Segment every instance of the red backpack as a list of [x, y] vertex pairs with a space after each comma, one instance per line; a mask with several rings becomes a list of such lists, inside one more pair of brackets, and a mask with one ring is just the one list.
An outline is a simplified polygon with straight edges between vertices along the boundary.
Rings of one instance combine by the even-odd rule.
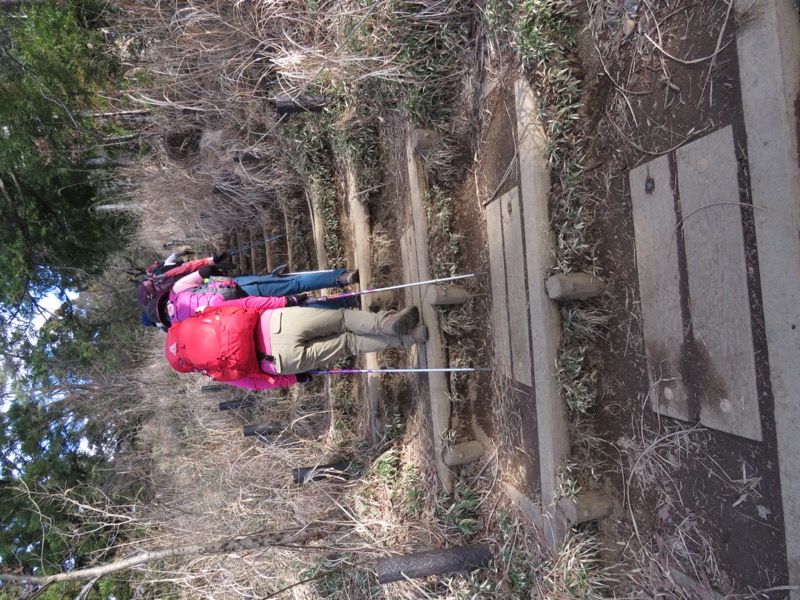
[[172, 325], [168, 331], [166, 343], [166, 357], [173, 369], [179, 372], [187, 372], [198, 371], [218, 381], [224, 382], [243, 378], [259, 371], [258, 361], [255, 348], [255, 328], [260, 316], [258, 311], [242, 307], [224, 306], [207, 307], [196, 315]]

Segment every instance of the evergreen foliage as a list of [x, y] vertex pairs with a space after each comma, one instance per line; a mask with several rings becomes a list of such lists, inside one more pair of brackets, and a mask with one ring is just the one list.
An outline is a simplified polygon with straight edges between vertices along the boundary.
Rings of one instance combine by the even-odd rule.
[[87, 276], [99, 273], [113, 241], [124, 224], [118, 216], [100, 215], [90, 210], [97, 197], [95, 175], [83, 165], [84, 156], [102, 137], [86, 116], [98, 103], [92, 92], [111, 82], [115, 69], [101, 32], [86, 27], [101, 23], [100, 14], [87, 2], [25, 5], [0, 13], [0, 245], [5, 267], [0, 273], [0, 310], [7, 317], [29, 318], [33, 311], [36, 299], [53, 290], [76, 289], [87, 282]]

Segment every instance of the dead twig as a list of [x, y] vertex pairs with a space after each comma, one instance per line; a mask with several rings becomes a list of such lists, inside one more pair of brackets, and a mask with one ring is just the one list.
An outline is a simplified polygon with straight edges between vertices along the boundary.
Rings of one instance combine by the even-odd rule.
[[663, 48], [659, 43], [654, 40], [645, 32], [643, 32], [644, 37], [649, 41], [665, 56], [676, 62], [687, 65], [702, 63], [712, 58], [718, 54], [732, 43], [732, 41], [730, 41], [710, 55], [705, 57], [694, 59], [681, 59], [672, 55]]
[[707, 86], [709, 87], [709, 106], [713, 106], [713, 82], [711, 82], [711, 75], [716, 62], [716, 56], [721, 50], [721, 45], [722, 41], [733, 5], [733, 0], [729, 0], [726, 2], [727, 6], [727, 10], [722, 24], [719, 33], [714, 54], [712, 56], [707, 75], [705, 79], [698, 103], [698, 109]]
[[645, 154], [653, 156], [659, 156], [670, 153], [697, 137], [708, 129], [708, 126], [698, 131], [691, 130], [687, 138], [670, 148], [660, 151], [651, 151], [643, 148], [628, 138], [617, 124], [613, 120], [609, 114], [606, 115], [608, 119], [624, 141], [637, 150]]

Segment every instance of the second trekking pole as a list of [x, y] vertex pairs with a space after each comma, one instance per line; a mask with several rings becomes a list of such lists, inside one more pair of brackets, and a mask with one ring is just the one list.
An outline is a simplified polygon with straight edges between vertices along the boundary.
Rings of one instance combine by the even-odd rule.
[[435, 284], [475, 277], [486, 273], [480, 272], [476, 273], [429, 280], [404, 284], [400, 284], [381, 288], [371, 289], [355, 292], [351, 292], [327, 296], [307, 298], [303, 304], [309, 306], [330, 300], [346, 298], [392, 290], [427, 284]]
[[492, 369], [486, 368], [465, 368], [396, 368], [374, 369], [326, 369], [309, 371], [310, 375], [339, 374], [370, 374], [393, 373], [422, 373], [445, 372], [488, 372]]
[[288, 234], [284, 233], [262, 241], [257, 242], [236, 250], [229, 251], [228, 255], [232, 257], [256, 247], [267, 244], [282, 238]]

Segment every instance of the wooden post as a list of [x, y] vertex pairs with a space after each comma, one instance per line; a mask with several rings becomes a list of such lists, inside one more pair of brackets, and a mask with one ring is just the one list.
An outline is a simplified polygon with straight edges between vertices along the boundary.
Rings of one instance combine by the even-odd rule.
[[255, 403], [254, 399], [250, 398], [245, 398], [247, 399], [243, 399], [232, 401], [227, 401], [219, 402], [218, 407], [220, 411], [230, 410], [234, 410], [247, 407], [252, 407]]
[[270, 423], [268, 424], [261, 424], [244, 426], [242, 430], [244, 436], [246, 437], [268, 435], [273, 435], [281, 432], [285, 427], [280, 423]]
[[491, 547], [487, 544], [474, 544], [472, 545], [446, 548], [404, 555], [395, 555], [383, 558], [377, 559], [376, 566], [379, 584], [383, 584], [410, 579], [443, 574], [458, 571], [464, 571], [487, 567], [493, 558]]
[[226, 384], [214, 384], [210, 385], [206, 385], [202, 386], [200, 391], [203, 393], [217, 393], [221, 392], [230, 391], [231, 387]]
[[299, 96], [297, 98], [287, 97], [276, 97], [273, 101], [278, 115], [286, 115], [295, 113], [310, 112], [321, 112], [324, 107], [329, 103], [326, 97], [315, 95]]
[[397, 299], [393, 291], [390, 290], [362, 295], [363, 300], [361, 305], [368, 310], [383, 310], [397, 304]]
[[436, 131], [428, 129], [414, 129], [411, 134], [411, 142], [412, 146], [421, 156], [425, 156], [436, 143], [440, 137]]
[[607, 516], [613, 511], [614, 505], [613, 499], [608, 495], [597, 492], [582, 492], [574, 499], [563, 497], [558, 502], [558, 506], [570, 526], [574, 526], [585, 522], [597, 520]]
[[484, 448], [481, 442], [477, 441], [469, 441], [445, 449], [444, 454], [444, 463], [448, 466], [456, 466], [471, 463], [479, 459], [484, 452]]
[[440, 285], [430, 285], [426, 292], [426, 300], [429, 304], [436, 305], [444, 305], [463, 304], [469, 298], [469, 291], [463, 287], [455, 285], [448, 286]]
[[549, 298], [555, 300], [582, 300], [597, 296], [601, 294], [605, 291], [605, 284], [595, 277], [589, 274], [580, 272], [568, 275], [562, 274], [553, 275], [547, 279], [545, 284]]

